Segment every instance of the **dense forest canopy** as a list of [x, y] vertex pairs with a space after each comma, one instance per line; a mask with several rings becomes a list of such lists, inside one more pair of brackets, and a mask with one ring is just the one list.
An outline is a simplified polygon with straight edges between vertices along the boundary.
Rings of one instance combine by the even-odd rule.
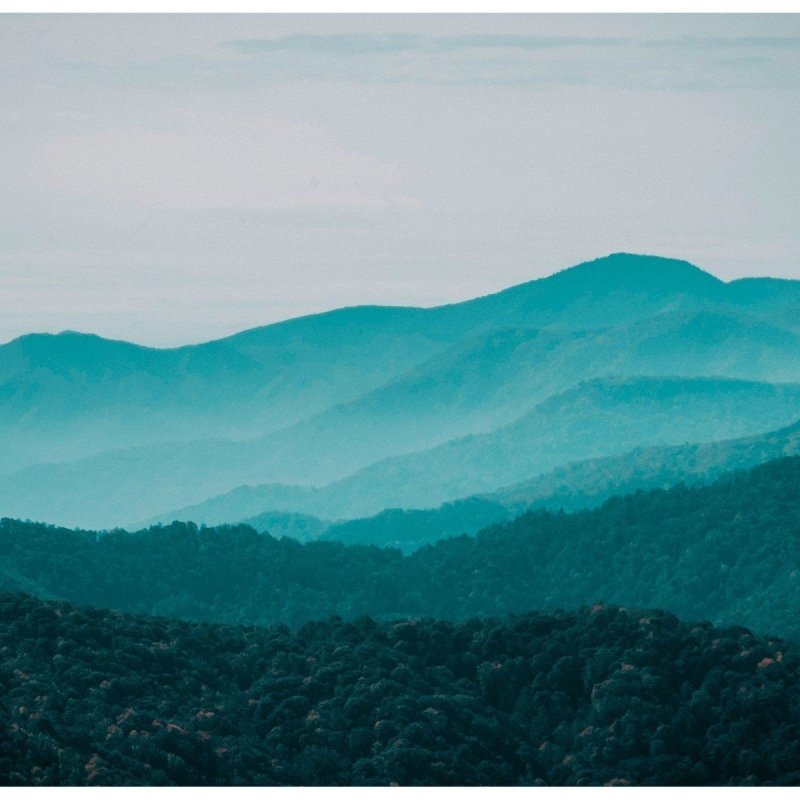
[[291, 634], [287, 628], [225, 627], [83, 609], [17, 595], [0, 596], [0, 722], [7, 733], [0, 740], [0, 781], [9, 784], [387, 785], [783, 784], [800, 784], [800, 651], [783, 641], [756, 637], [745, 629], [681, 622], [669, 613], [597, 605], [575, 613], [535, 614], [454, 624], [433, 620], [315, 622]]
[[721, 479], [709, 486], [642, 492], [610, 500], [598, 509], [571, 514], [536, 511], [478, 534], [445, 540], [405, 556], [397, 550], [318, 541], [303, 545], [287, 537], [279, 540], [244, 526], [201, 528], [185, 522], [135, 533], [73, 531], [6, 519], [0, 525], [0, 588], [88, 605], [195, 620], [250, 624], [284, 623], [295, 626], [334, 614], [350, 619], [366, 614], [381, 618], [422, 615], [450, 619], [575, 607], [599, 601], [664, 608], [685, 617], [739, 625], [800, 640], [800, 547], [800, 457], [777, 460]]

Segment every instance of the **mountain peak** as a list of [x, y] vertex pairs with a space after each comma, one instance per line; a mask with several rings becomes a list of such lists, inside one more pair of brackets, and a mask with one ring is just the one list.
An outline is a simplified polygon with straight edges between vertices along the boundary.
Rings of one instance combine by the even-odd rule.
[[687, 261], [650, 255], [616, 252], [507, 289], [495, 294], [461, 304], [459, 310], [462, 314], [476, 312], [481, 325], [486, 318], [503, 319], [505, 325], [535, 326], [564, 325], [571, 317], [585, 327], [601, 327], [634, 320], [666, 310], [685, 308], [693, 309], [723, 302], [727, 284]]
[[648, 291], [652, 290], [678, 292], [687, 289], [694, 292], [699, 290], [714, 291], [724, 282], [687, 261], [659, 256], [621, 252], [616, 252], [560, 271], [550, 276], [551, 280], [578, 282], [588, 288], [614, 288], [623, 285], [633, 291], [640, 290]]

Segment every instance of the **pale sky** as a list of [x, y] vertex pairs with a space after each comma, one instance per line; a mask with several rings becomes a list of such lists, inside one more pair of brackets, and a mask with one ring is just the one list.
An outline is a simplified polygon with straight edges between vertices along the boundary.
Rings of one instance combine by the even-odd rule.
[[800, 15], [252, 16], [226, 15], [2, 15], [0, 30], [0, 342], [31, 331], [82, 330], [159, 346], [200, 341], [305, 313], [360, 303], [433, 305], [485, 294], [609, 252], [624, 250], [685, 258], [725, 279], [748, 275], [800, 276]]

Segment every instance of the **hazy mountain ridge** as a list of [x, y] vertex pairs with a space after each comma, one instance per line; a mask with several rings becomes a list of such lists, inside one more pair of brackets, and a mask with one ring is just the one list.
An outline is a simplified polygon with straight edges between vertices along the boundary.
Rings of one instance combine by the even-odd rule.
[[[393, 313], [386, 309], [387, 333], [351, 321], [341, 323], [335, 343], [328, 337], [329, 324], [313, 324], [306, 318], [250, 331], [215, 342], [163, 350], [107, 340], [85, 334], [33, 334], [0, 346], [0, 419], [10, 442], [18, 441], [15, 458], [64, 461], [106, 449], [200, 438], [252, 438], [290, 425], [329, 406], [357, 396], [381, 384], [447, 345], [412, 329], [404, 338], [391, 335]], [[371, 312], [351, 308], [345, 316], [359, 321]], [[6, 454], [2, 463], [7, 470], [11, 460]], [[38, 436], [44, 431], [49, 437], [43, 444]], [[76, 428], [81, 435], [67, 435]]]
[[[11, 413], [0, 417], [5, 446], [0, 459], [0, 499], [7, 513], [91, 526], [116, 525], [196, 503], [244, 484], [291, 484], [326, 487], [372, 467], [376, 480], [375, 500], [356, 507], [356, 499], [317, 512], [327, 517], [360, 516], [393, 506], [430, 505], [526, 478], [558, 464], [526, 465], [503, 480], [489, 466], [485, 480], [454, 480], [426, 493], [408, 490], [408, 484], [426, 477], [404, 478], [403, 469], [421, 452], [474, 434], [487, 435], [513, 423], [543, 401], [589, 379], [648, 375], [715, 376], [774, 382], [800, 381], [797, 331], [773, 322], [796, 307], [799, 294], [794, 281], [725, 283], [685, 262], [617, 253], [483, 298], [433, 309], [358, 307], [287, 321], [205, 344], [163, 351], [75, 335], [26, 338], [0, 348], [0, 411], [4, 401]], [[767, 430], [799, 416], [776, 418], [758, 428], [721, 430], [700, 438], [690, 432], [662, 443], [716, 438]], [[18, 350], [27, 347], [46, 351], [21, 362]], [[570, 455], [566, 460], [611, 454], [601, 450]], [[399, 480], [394, 492], [382, 489], [381, 482]], [[26, 460], [63, 463], [32, 465], [20, 471]], [[311, 509], [279, 505], [277, 510], [306, 511]]]
[[491, 433], [464, 437], [429, 450], [379, 462], [325, 488], [325, 497], [333, 506], [316, 510], [332, 518], [354, 516], [353, 512], [374, 513], [386, 507], [432, 507], [442, 500], [453, 500], [513, 483], [571, 462], [623, 453], [636, 447], [728, 439], [772, 429], [795, 421], [800, 407], [800, 385], [777, 387], [765, 384], [707, 379], [646, 378], [594, 380], [549, 399], [512, 424]]
[[[725, 473], [753, 467], [771, 460], [800, 454], [800, 426], [799, 422], [766, 434], [701, 444], [639, 448], [619, 456], [591, 459], [566, 465], [527, 481], [483, 494], [466, 497], [428, 509], [387, 509], [373, 516], [338, 522], [325, 522], [315, 517], [315, 535], [308, 538], [397, 547], [408, 551], [440, 539], [465, 533], [473, 534], [487, 525], [505, 521], [528, 510], [541, 509], [575, 511], [596, 507], [612, 497], [642, 490], [667, 489], [681, 482], [691, 485], [715, 480]], [[176, 518], [214, 525], [225, 521], [240, 522], [278, 536], [290, 533], [283, 518], [293, 515], [279, 512], [253, 514], [253, 509], [271, 504], [311, 508], [324, 507], [324, 490], [293, 490], [289, 487], [243, 487], [193, 508], [166, 514], [157, 521], [167, 524]]]

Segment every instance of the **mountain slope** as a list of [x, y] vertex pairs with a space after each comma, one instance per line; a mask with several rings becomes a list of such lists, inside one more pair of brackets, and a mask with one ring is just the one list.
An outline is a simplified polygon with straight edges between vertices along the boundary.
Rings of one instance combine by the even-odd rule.
[[[247, 439], [285, 428], [336, 404], [350, 401], [393, 380], [453, 345], [503, 329], [552, 329], [564, 332], [630, 324], [654, 315], [702, 312], [755, 316], [797, 334], [796, 312], [800, 306], [798, 282], [757, 279], [726, 284], [683, 261], [616, 253], [483, 298], [433, 309], [358, 307], [304, 317], [248, 331], [218, 341], [167, 350], [157, 350], [81, 334], [29, 335], [0, 346], [0, 433], [6, 446], [0, 454], [0, 473], [34, 463], [75, 460], [105, 449], [200, 438]], [[746, 370], [730, 374], [719, 363], [702, 373], [773, 381], [796, 380], [796, 374]], [[578, 380], [574, 374], [557, 386], [542, 386], [539, 399]], [[522, 412], [519, 407], [508, 412], [503, 422]], [[602, 373], [589, 372], [578, 379], [586, 379]]]
[[[239, 508], [255, 506], [276, 498], [260, 495], [258, 487], [244, 488], [200, 507], [186, 518], [219, 524], [226, 519], [247, 524], [276, 536], [289, 535], [304, 541], [315, 538], [346, 543], [398, 547], [407, 552], [448, 537], [474, 533], [487, 526], [506, 521], [527, 511], [537, 509], [576, 511], [596, 507], [615, 495], [629, 494], [641, 490], [666, 489], [682, 482], [692, 484], [711, 482], [727, 472], [748, 468], [782, 457], [800, 454], [800, 427], [799, 423], [764, 435], [703, 444], [642, 448], [618, 456], [581, 461], [561, 467], [530, 480], [488, 493], [464, 498], [430, 509], [388, 509], [374, 516], [333, 523], [316, 522], [312, 537], [299, 536], [287, 525], [286, 514], [262, 514], [238, 518]], [[293, 500], [301, 505], [310, 499], [306, 497]]]
[[[330, 519], [368, 518], [388, 508], [432, 508], [444, 501], [456, 502], [475, 495], [518, 512], [541, 500], [549, 507], [582, 508], [628, 488], [664, 487], [709, 470], [714, 474], [796, 452], [798, 426], [742, 436], [749, 429], [794, 423], [800, 412], [797, 385], [779, 386], [730, 381], [662, 379], [593, 381], [548, 401], [511, 426], [488, 435], [469, 437], [430, 450], [376, 464], [320, 489], [272, 484], [241, 487], [197, 504], [158, 514], [151, 521], [167, 523], [177, 519], [213, 524], [249, 519], [266, 510], [296, 511]], [[617, 454], [598, 458], [598, 451]], [[677, 444], [647, 447], [658, 442]], [[444, 524], [442, 530], [456, 532]], [[515, 486], [524, 475], [527, 481]]]
[[796, 755], [800, 726], [794, 709], [800, 696], [800, 659], [796, 645], [742, 630], [681, 621], [666, 612], [598, 606], [572, 613], [540, 614], [451, 624], [438, 620], [318, 622], [300, 629], [209, 626], [45, 603], [22, 596], [0, 596], [0, 679], [13, 702], [0, 704], [0, 721], [6, 734], [0, 744], [0, 768], [10, 785], [344, 785], [576, 785], [797, 784], [800, 780]]
[[21, 590], [20, 578], [51, 596], [81, 604], [208, 621], [299, 624], [333, 614], [354, 619], [365, 613], [380, 617], [433, 616], [451, 619], [577, 606], [602, 600], [628, 606], [656, 605], [684, 616], [753, 627], [800, 639], [797, 583], [800, 572], [800, 457], [777, 460], [700, 487], [683, 486], [613, 498], [597, 509], [570, 514], [533, 511], [507, 524], [482, 530], [477, 536], [446, 539], [404, 557], [398, 550], [317, 541], [304, 545], [288, 538], [277, 540], [246, 526], [199, 529], [194, 525], [177, 523], [136, 533], [114, 532], [100, 535], [8, 520], [0, 522], [0, 559], [9, 572], [0, 572], [0, 589]]
[[[489, 471], [483, 478], [430, 486], [428, 495], [409, 491], [408, 484], [425, 482], [427, 473], [405, 475], [416, 453], [472, 434], [488, 434], [526, 414], [545, 399], [588, 379], [650, 375], [713, 376], [773, 382], [800, 382], [800, 338], [795, 330], [766, 321], [792, 308], [797, 296], [793, 282], [758, 283], [749, 291], [721, 281], [684, 262], [618, 254], [474, 301], [428, 310], [360, 307], [289, 321], [203, 345], [161, 351], [79, 335], [24, 337], [0, 349], [0, 452], [0, 499], [5, 513], [96, 527], [111, 526], [193, 504], [243, 484], [327, 485], [393, 456], [408, 459], [376, 466], [376, 499], [364, 505], [342, 503], [319, 511], [323, 516], [359, 516], [397, 505], [429, 505], [526, 477], [564, 461], [524, 466], [505, 477]], [[484, 453], [471, 467], [480, 471], [492, 462]], [[758, 430], [788, 422], [791, 417], [771, 418]], [[704, 436], [688, 435], [678, 441], [715, 438], [717, 431]], [[609, 454], [603, 448], [568, 458]], [[757, 430], [746, 428], [720, 432], [724, 436]], [[384, 486], [396, 468], [397, 487]]]
[[421, 507], [506, 485], [574, 461], [619, 454], [638, 446], [719, 440], [760, 432], [793, 422], [800, 411], [800, 387], [705, 379], [645, 379], [595, 380], [547, 400], [514, 423], [491, 433], [457, 440], [424, 452], [386, 460], [359, 472], [357, 485], [353, 478], [338, 484], [341, 500], [350, 499], [366, 506], [370, 492], [372, 509], [401, 505]]
[[416, 322], [419, 310], [362, 307], [293, 320], [204, 344], [160, 350], [68, 332], [57, 335], [33, 334], [0, 346], [0, 429], [6, 446], [0, 457], [0, 470], [41, 461], [66, 461], [111, 448], [202, 438], [251, 438], [294, 423], [333, 404], [353, 398], [395, 377], [447, 345], [436, 335], [426, 335]]

